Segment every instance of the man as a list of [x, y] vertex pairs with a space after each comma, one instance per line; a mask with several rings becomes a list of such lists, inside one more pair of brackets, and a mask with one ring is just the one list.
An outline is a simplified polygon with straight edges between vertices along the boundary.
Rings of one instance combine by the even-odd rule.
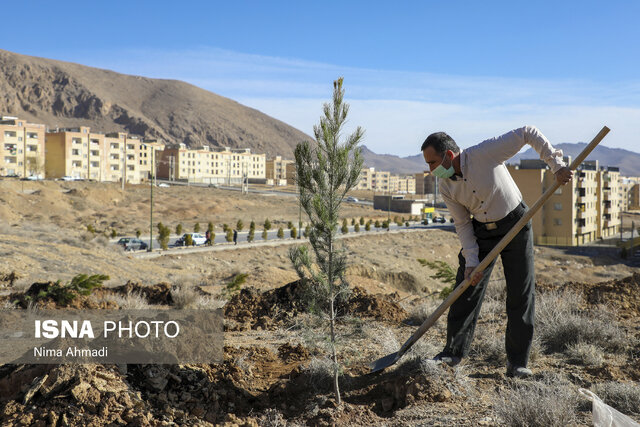
[[[451, 306], [448, 313], [447, 340], [445, 349], [434, 358], [454, 367], [468, 354], [485, 291], [495, 260], [482, 272], [470, 277], [473, 270], [521, 218], [528, 209], [519, 190], [504, 164], [526, 144], [532, 146], [549, 166], [559, 183], [565, 184], [571, 180], [573, 173], [563, 162], [561, 151], [553, 148], [545, 136], [535, 127], [527, 126], [485, 141], [461, 152], [453, 139], [445, 133], [440, 132], [429, 135], [422, 145], [423, 155], [433, 174], [440, 178], [440, 191], [453, 219], [462, 248], [459, 255], [459, 266], [456, 279], [456, 287], [466, 278], [471, 280], [472, 284]], [[507, 377], [528, 377], [533, 373], [527, 367], [534, 326], [534, 296], [535, 286], [532, 231], [530, 221], [501, 252], [507, 288], [507, 327], [505, 341], [507, 357]]]

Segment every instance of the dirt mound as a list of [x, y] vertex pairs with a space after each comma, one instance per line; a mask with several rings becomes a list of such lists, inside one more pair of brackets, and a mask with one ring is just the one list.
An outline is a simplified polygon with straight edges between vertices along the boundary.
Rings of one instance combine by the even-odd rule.
[[567, 288], [573, 291], [582, 291], [588, 303], [594, 305], [605, 304], [613, 309], [618, 316], [624, 319], [637, 319], [640, 315], [640, 273], [634, 273], [633, 275], [619, 280], [613, 280], [594, 284], [584, 283], [568, 282], [562, 285], [561, 289]]
[[[273, 329], [285, 323], [301, 313], [308, 311], [308, 291], [305, 284], [300, 281], [296, 281], [279, 288], [261, 293], [253, 288], [245, 288], [235, 295], [231, 299], [225, 306], [225, 319], [229, 321], [227, 327], [232, 330], [265, 329]], [[337, 308], [340, 313], [396, 322], [402, 321], [407, 315], [406, 311], [393, 301], [393, 296], [379, 295], [370, 295], [356, 286], [347, 301]]]

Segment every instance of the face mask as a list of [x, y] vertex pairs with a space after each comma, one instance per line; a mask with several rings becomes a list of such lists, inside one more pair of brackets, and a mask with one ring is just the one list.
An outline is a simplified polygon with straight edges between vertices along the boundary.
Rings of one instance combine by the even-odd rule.
[[455, 172], [453, 165], [453, 162], [451, 162], [451, 166], [448, 168], [444, 168], [442, 164], [442, 163], [433, 171], [432, 172], [433, 175], [439, 178], [449, 178], [453, 176]]

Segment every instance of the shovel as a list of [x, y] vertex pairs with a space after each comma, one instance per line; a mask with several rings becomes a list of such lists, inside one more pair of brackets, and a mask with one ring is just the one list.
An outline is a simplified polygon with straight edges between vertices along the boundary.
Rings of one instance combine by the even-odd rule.
[[[465, 279], [460, 285], [455, 288], [445, 300], [402, 346], [399, 351], [383, 357], [370, 364], [371, 373], [379, 372], [395, 364], [422, 336], [471, 284], [470, 280]], [[555, 182], [536, 202], [502, 239], [471, 273], [470, 278], [485, 270], [485, 269], [509, 243], [513, 238], [541, 207], [557, 189], [561, 185]], [[570, 165], [570, 168], [573, 172], [610, 131], [605, 125], [602, 129], [595, 137]]]

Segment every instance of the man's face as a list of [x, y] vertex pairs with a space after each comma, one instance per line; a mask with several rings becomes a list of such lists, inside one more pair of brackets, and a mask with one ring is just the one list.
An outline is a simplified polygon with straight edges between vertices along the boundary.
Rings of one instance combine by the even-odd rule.
[[[441, 155], [436, 152], [432, 146], [429, 146], [423, 150], [423, 154], [425, 161], [429, 166], [431, 172], [435, 169], [444, 161], [443, 167], [449, 168], [451, 164], [447, 162]], [[445, 153], [445, 158], [447, 157], [446, 154], [450, 152]]]

